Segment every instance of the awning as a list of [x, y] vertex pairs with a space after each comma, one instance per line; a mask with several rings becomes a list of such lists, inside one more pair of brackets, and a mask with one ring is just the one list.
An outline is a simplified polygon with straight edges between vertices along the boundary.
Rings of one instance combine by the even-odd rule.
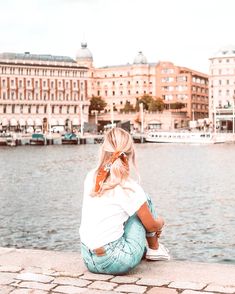
[[73, 118], [72, 123], [72, 125], [77, 125], [75, 126], [79, 125], [79, 118]]
[[60, 118], [58, 120], [58, 125], [64, 126], [65, 124], [64, 119]]
[[42, 126], [42, 120], [38, 118], [36, 118], [35, 121], [35, 125], [38, 126]]
[[50, 124], [51, 126], [55, 126], [59, 124], [58, 123], [56, 119], [55, 118], [51, 118], [50, 120]]
[[10, 126], [17, 126], [18, 124], [16, 119], [15, 118], [11, 118], [10, 121]]
[[30, 118], [28, 118], [27, 121], [27, 125], [29, 126], [33, 126], [34, 124], [33, 120]]
[[3, 118], [2, 121], [2, 126], [8, 126], [9, 123], [7, 118]]
[[19, 118], [19, 125], [21, 126], [25, 126], [26, 125], [26, 121], [25, 120], [21, 118], [20, 120]]

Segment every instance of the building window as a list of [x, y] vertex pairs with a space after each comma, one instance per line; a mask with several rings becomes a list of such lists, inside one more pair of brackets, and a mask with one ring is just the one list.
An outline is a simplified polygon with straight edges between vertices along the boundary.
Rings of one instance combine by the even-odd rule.
[[54, 108], [55, 110], [54, 104], [51, 109], [52, 109], [52, 114], [54, 114]]
[[105, 96], [109, 95], [108, 94], [108, 91], [106, 89], [105, 91]]
[[15, 97], [14, 96], [14, 92], [11, 92], [11, 98], [13, 101]]
[[115, 96], [115, 91], [112, 91], [112, 95]]
[[51, 83], [51, 87], [53, 90], [54, 86], [54, 81], [52, 81]]
[[4, 105], [3, 108], [3, 113], [6, 114], [6, 105]]
[[30, 80], [27, 81], [27, 85], [29, 88], [30, 84]]
[[31, 111], [31, 106], [29, 104], [28, 108], [28, 112], [30, 115]]
[[43, 87], [46, 87], [46, 81], [43, 81]]
[[67, 110], [67, 114], [69, 114], [70, 108], [68, 105]]
[[59, 113], [62, 114], [62, 106], [59, 106]]
[[113, 80], [112, 85], [115, 86], [115, 81], [114, 82]]
[[129, 91], [128, 89], [128, 95], [132, 94], [131, 93], [130, 89]]
[[12, 105], [12, 113], [15, 113], [15, 105]]
[[36, 109], [36, 114], [40, 113], [39, 112], [39, 106], [37, 104]]

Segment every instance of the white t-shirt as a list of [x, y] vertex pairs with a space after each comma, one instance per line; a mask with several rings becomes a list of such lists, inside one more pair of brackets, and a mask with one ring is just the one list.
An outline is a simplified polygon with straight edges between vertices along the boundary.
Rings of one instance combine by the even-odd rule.
[[106, 190], [101, 196], [91, 196], [90, 193], [93, 186], [94, 169], [87, 175], [84, 184], [84, 193], [80, 231], [81, 242], [87, 246], [91, 250], [102, 246], [118, 239], [124, 234], [124, 224], [126, 220], [136, 212], [147, 199], [144, 191], [138, 183], [131, 179], [128, 179], [123, 186], [118, 185], [114, 188], [110, 190]]

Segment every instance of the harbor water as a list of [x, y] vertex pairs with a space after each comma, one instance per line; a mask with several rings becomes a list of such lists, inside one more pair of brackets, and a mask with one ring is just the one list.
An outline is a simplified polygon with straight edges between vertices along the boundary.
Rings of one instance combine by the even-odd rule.
[[[169, 249], [173, 259], [207, 262], [235, 263], [235, 219], [234, 215], [235, 201], [235, 144], [204, 145], [140, 144], [136, 146], [139, 173], [141, 177], [141, 183], [147, 193], [151, 195], [155, 203], [158, 213], [164, 217], [166, 224], [162, 237], [162, 241]], [[83, 145], [67, 146], [58, 145], [54, 146], [25, 146], [14, 148], [0, 147], [0, 246], [5, 247], [28, 248], [69, 251], [80, 251], [79, 229], [82, 203], [83, 183], [86, 173], [97, 164], [99, 145]]]

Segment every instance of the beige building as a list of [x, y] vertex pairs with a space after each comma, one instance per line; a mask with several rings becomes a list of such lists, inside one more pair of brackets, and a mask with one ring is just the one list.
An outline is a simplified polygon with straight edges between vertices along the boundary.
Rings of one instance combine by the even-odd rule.
[[[22, 54], [8, 53], [0, 53], [0, 125], [2, 129], [25, 129], [31, 126], [45, 131], [50, 126], [76, 127], [85, 121], [88, 121], [88, 112], [89, 102], [87, 93], [88, 91], [88, 83], [89, 77], [88, 70], [83, 64], [84, 60], [87, 61], [81, 54], [81, 58], [76, 61], [68, 57], [62, 56], [40, 55], [32, 54], [26, 52]], [[87, 48], [81, 48], [80, 53]]]
[[224, 130], [234, 130], [234, 125], [233, 121], [234, 113], [235, 87], [235, 46], [228, 46], [218, 51], [214, 56], [210, 58], [210, 64], [209, 87], [209, 116], [212, 122], [213, 120], [215, 125], [217, 125], [217, 129]]

